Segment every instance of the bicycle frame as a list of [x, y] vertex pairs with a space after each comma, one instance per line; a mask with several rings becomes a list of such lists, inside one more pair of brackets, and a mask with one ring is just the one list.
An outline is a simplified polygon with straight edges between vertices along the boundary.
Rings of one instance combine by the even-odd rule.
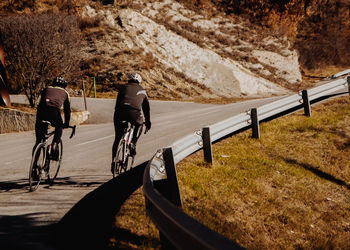
[[127, 145], [128, 143], [128, 146], [131, 142], [133, 135], [133, 134], [135, 127], [132, 125], [128, 124], [128, 127], [125, 134], [124, 133], [124, 138], [126, 142]]
[[[115, 162], [114, 169], [112, 169], [113, 176], [115, 177], [115, 174], [119, 174], [123, 172], [127, 171], [128, 167], [132, 168], [131, 167], [134, 161], [134, 155], [130, 155], [130, 145], [132, 141], [134, 132], [135, 132], [135, 126], [130, 123], [131, 122], [123, 121], [124, 125], [124, 131], [123, 135], [120, 140], [117, 149], [116, 156], [114, 157], [113, 162]], [[136, 132], [138, 132], [137, 136], [138, 138], [141, 134], [143, 129], [143, 124], [140, 129]], [[128, 158], [130, 157], [131, 159]]]
[[[126, 148], [124, 148], [124, 151], [126, 155], [126, 153], [129, 148], [129, 146], [133, 138], [134, 131], [136, 127], [129, 122], [127, 122], [127, 126], [124, 130], [124, 134], [122, 138], [126, 143], [124, 144]], [[143, 125], [142, 123], [141, 127], [138, 132], [137, 138], [139, 138], [142, 133], [143, 129]], [[127, 153], [127, 157], [129, 154], [130, 153]]]
[[133, 134], [135, 127], [131, 124], [128, 121], [127, 127], [123, 130], [125, 131], [123, 136], [122, 139], [126, 142], [123, 145], [123, 156], [122, 160], [123, 164], [125, 164], [128, 156], [129, 156], [129, 146], [131, 142], [133, 135]]
[[[48, 155], [48, 147], [49, 149], [49, 154], [51, 149], [52, 143], [48, 144], [48, 141], [50, 137], [54, 135], [55, 131], [56, 130], [54, 130], [50, 132], [45, 134], [43, 139], [42, 142], [43, 144], [44, 142], [45, 153], [44, 157], [45, 165], [47, 168], [46, 163], [46, 158]], [[72, 129], [72, 132], [69, 138], [72, 138], [74, 136], [76, 128], [75, 124], [74, 126], [69, 126], [67, 127]], [[51, 125], [51, 123], [46, 121], [43, 121], [44, 124]]]
[[52, 145], [51, 143], [49, 144], [48, 142], [49, 138], [53, 136], [55, 132], [54, 130], [44, 135], [44, 138], [43, 138], [41, 143], [44, 145], [44, 158], [45, 166], [43, 166], [48, 168], [50, 166], [47, 166], [48, 162], [47, 160], [48, 152], [50, 153]]

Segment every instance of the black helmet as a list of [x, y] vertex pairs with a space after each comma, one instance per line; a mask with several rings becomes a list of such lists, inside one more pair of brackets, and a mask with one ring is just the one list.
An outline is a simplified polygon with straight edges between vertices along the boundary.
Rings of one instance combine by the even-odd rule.
[[57, 78], [56, 76], [53, 80], [52, 85], [54, 86], [63, 87], [61, 88], [66, 88], [67, 86], [67, 82], [63, 77], [59, 76]]

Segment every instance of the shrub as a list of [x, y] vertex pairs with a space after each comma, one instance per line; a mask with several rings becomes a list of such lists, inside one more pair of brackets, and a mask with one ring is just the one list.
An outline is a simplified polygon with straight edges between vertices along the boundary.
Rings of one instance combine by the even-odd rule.
[[76, 17], [71, 15], [61, 14], [46, 13], [37, 15], [11, 15], [0, 20], [0, 30], [3, 35], [5, 50], [7, 54], [7, 68], [10, 84], [13, 91], [24, 93], [27, 97], [31, 106], [35, 106], [41, 91], [48, 82], [48, 80], [58, 75], [64, 76], [68, 81], [76, 79], [79, 73], [80, 53], [80, 42], [78, 22]]

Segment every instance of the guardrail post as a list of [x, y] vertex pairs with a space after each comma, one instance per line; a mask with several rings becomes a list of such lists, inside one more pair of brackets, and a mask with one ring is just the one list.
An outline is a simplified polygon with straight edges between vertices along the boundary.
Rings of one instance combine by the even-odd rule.
[[307, 90], [302, 90], [302, 96], [304, 108], [304, 113], [305, 115], [310, 117], [311, 115], [311, 108]]
[[85, 111], [87, 111], [87, 106], [86, 97], [85, 88], [84, 79], [82, 82], [82, 86], [84, 101]]
[[[173, 155], [172, 148], [163, 148], [163, 158], [166, 171], [167, 179], [163, 180], [156, 181], [153, 183], [156, 189], [166, 198], [176, 206], [182, 207], [182, 202], [179, 189], [175, 163]], [[161, 241], [162, 249], [167, 249], [172, 250], [176, 248], [161, 231], [159, 231], [160, 241]]]
[[347, 78], [348, 90], [350, 96], [350, 76], [348, 76]]
[[96, 98], [96, 80], [94, 76], [93, 80], [94, 94], [94, 98]]
[[252, 129], [252, 137], [255, 138], [260, 139], [260, 134], [259, 121], [258, 117], [257, 110], [258, 109], [255, 108], [251, 109], [251, 113]]
[[182, 202], [179, 189], [175, 162], [174, 160], [172, 148], [171, 147], [169, 148], [164, 148], [163, 151], [163, 158], [166, 171], [167, 179], [167, 183], [165, 192], [163, 193], [166, 197], [169, 200], [175, 205], [180, 207], [182, 206]]
[[212, 150], [212, 144], [210, 134], [210, 129], [209, 127], [205, 127], [203, 128], [202, 129], [202, 138], [203, 142], [204, 160], [207, 162], [212, 164], [213, 163]]

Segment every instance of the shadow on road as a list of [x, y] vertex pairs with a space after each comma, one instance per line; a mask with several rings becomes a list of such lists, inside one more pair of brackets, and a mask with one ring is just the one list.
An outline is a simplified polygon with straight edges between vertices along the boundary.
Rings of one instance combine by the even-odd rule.
[[5, 192], [13, 190], [29, 190], [29, 184], [28, 179], [20, 179], [16, 180], [8, 181], [4, 182], [0, 182], [0, 192]]
[[[34, 213], [12, 216], [0, 216], [0, 249], [22, 249], [26, 250], [39, 249], [102, 249], [107, 248], [108, 239], [112, 235], [122, 238], [126, 238], [133, 242], [141, 242], [145, 240], [127, 230], [119, 229], [113, 231], [113, 225], [116, 215], [127, 198], [142, 185], [143, 172], [148, 162], [144, 162], [118, 177], [110, 180], [89, 193], [70, 209], [64, 217], [58, 223], [45, 226], [39, 224], [35, 217], [44, 215], [39, 213]], [[75, 177], [58, 178], [53, 187], [58, 186], [92, 186], [102, 183], [98, 181], [86, 181], [86, 176], [73, 176]], [[6, 182], [0, 182], [0, 192], [19, 191], [28, 191], [28, 179], [19, 179]], [[48, 184], [44, 184], [35, 192], [40, 192], [40, 188], [50, 188]], [[91, 180], [91, 175], [87, 178]]]
[[[96, 180], [101, 176], [84, 175], [80, 176], [74, 176], [59, 178], [55, 179], [54, 183], [52, 186], [47, 183], [46, 184], [46, 180], [43, 180], [40, 184], [39, 188], [36, 192], [40, 192], [40, 189], [45, 188], [57, 187], [62, 186], [88, 187], [100, 185], [104, 182]], [[10, 191], [19, 190], [29, 191], [29, 183], [28, 179], [17, 179], [19, 180], [14, 180], [2, 182], [0, 182], [0, 193], [2, 192], [6, 192]]]
[[[109, 237], [111, 236], [114, 219], [122, 205], [129, 196], [142, 185], [143, 172], [148, 162], [145, 162], [116, 178], [110, 180], [88, 194], [82, 199], [54, 226], [54, 230], [52, 236], [53, 243], [58, 248], [64, 249], [71, 248], [75, 248], [79, 249], [84, 248], [102, 249], [107, 247]], [[137, 237], [135, 234], [133, 237]]]
[[35, 218], [39, 214], [34, 213], [17, 216], [0, 216], [0, 248], [8, 250], [11, 249], [21, 249], [25, 250], [36, 249], [50, 249], [49, 232], [52, 231], [52, 226], [41, 226], [36, 224]]

